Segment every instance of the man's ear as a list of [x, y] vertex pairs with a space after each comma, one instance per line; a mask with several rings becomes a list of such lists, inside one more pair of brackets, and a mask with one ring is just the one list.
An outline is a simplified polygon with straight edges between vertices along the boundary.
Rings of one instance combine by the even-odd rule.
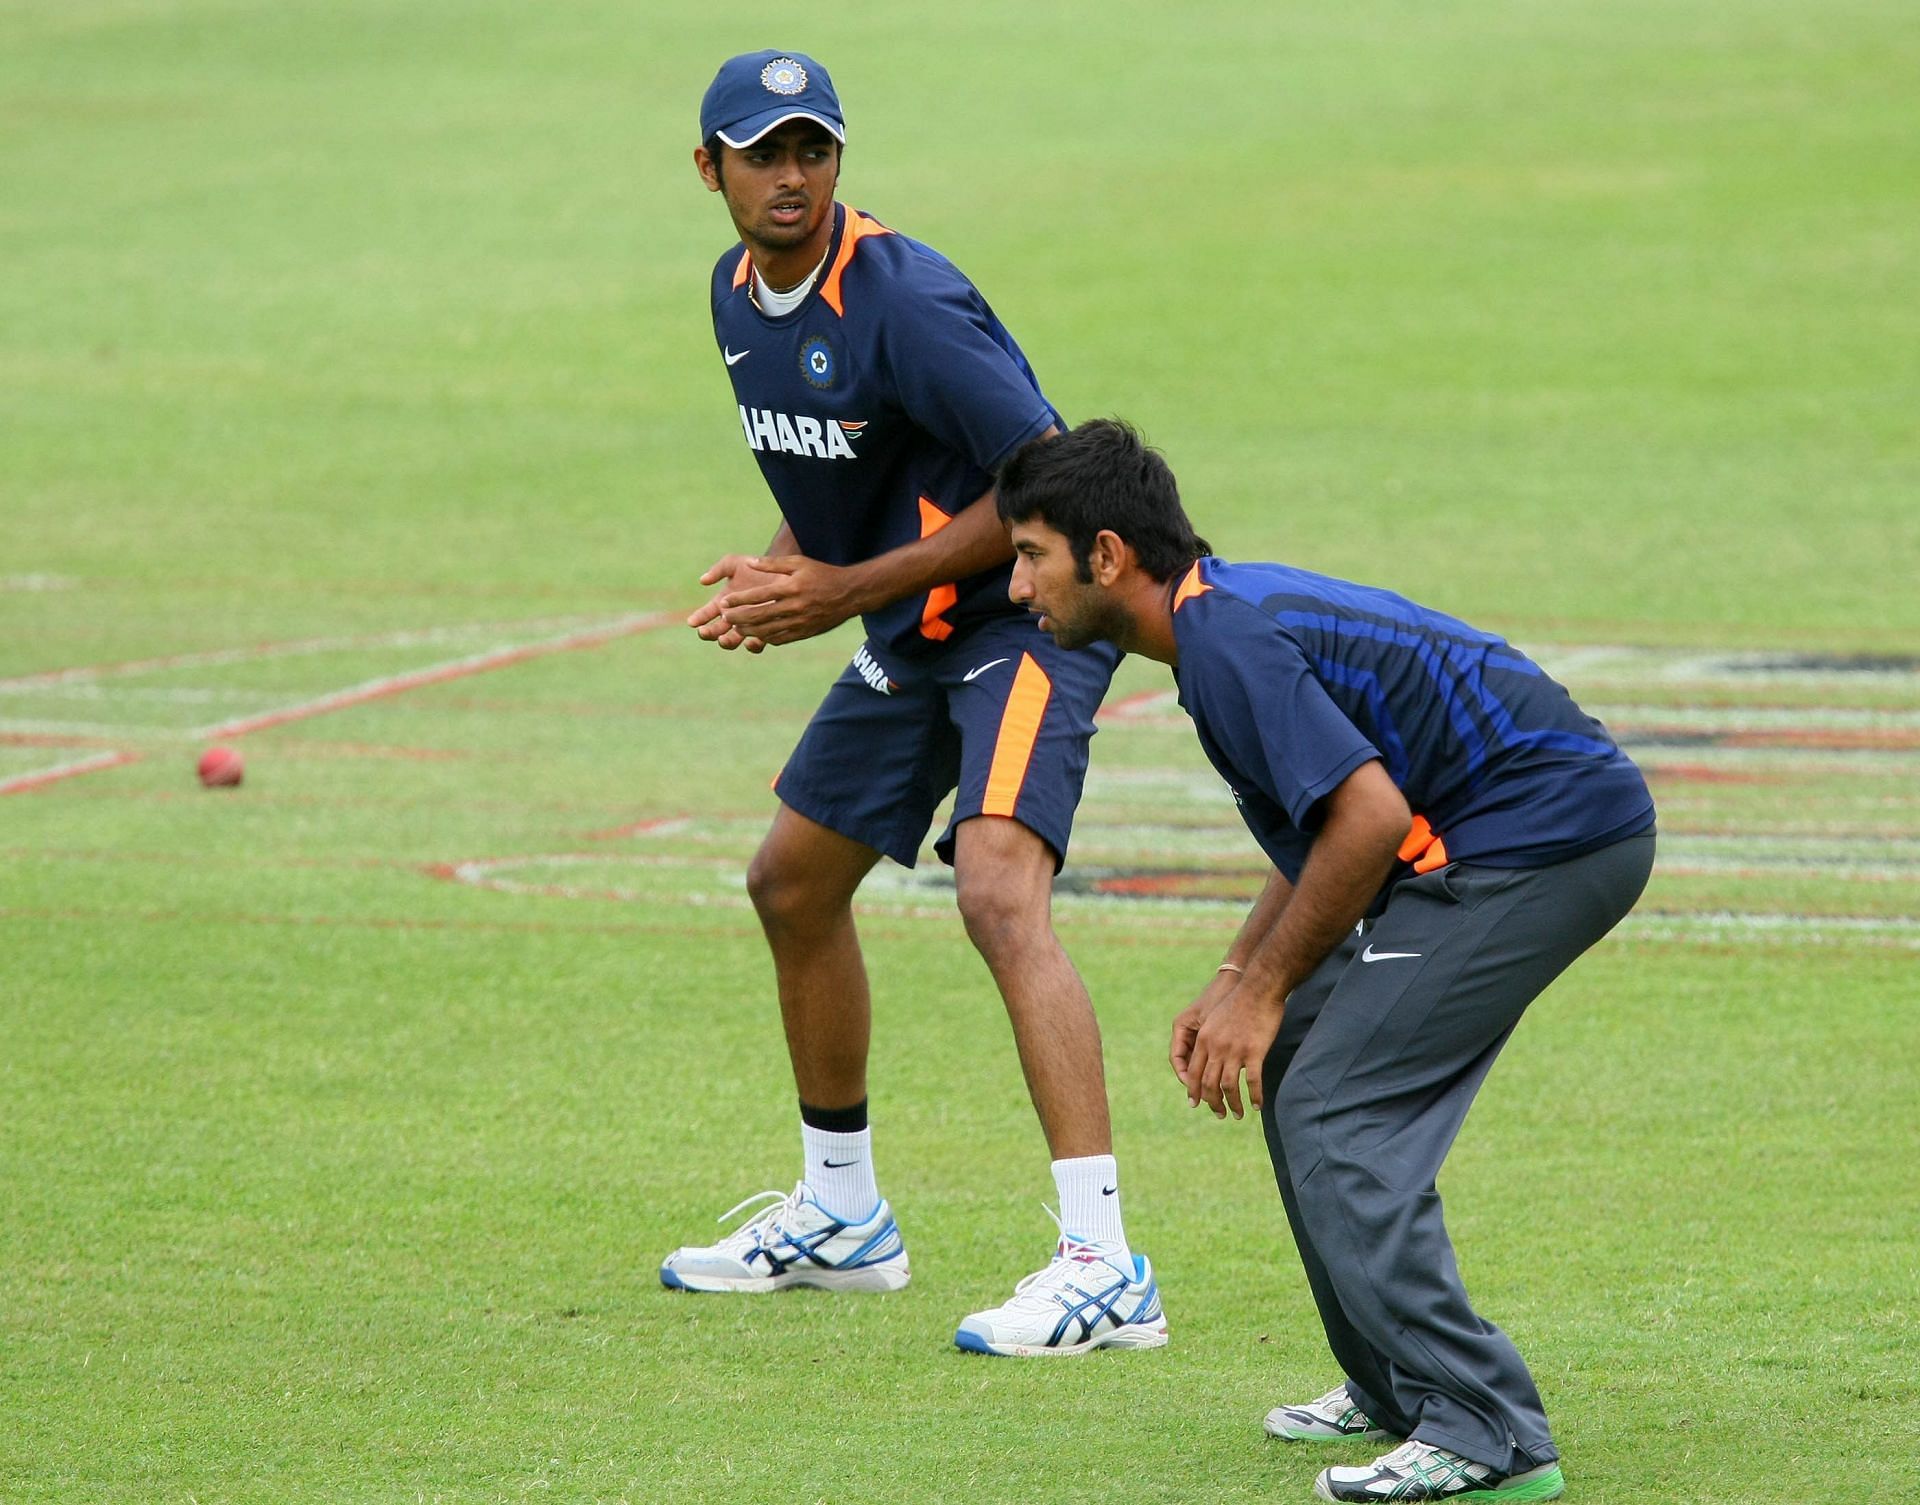
[[696, 167], [709, 191], [719, 192], [721, 188], [717, 167], [704, 144], [695, 147], [693, 154]]
[[1136, 562], [1132, 547], [1115, 532], [1103, 529], [1097, 533], [1089, 553], [1089, 564], [1094, 581], [1103, 587], [1111, 587], [1128, 566]]

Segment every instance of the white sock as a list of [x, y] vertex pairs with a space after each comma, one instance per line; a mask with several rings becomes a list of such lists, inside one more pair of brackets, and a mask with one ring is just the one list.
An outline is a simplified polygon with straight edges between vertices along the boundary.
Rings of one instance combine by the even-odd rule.
[[1104, 1254], [1123, 1265], [1130, 1265], [1131, 1253], [1123, 1227], [1117, 1183], [1117, 1162], [1111, 1154], [1056, 1160], [1051, 1165], [1060, 1201], [1060, 1215], [1064, 1231], [1076, 1238], [1098, 1245]]
[[822, 1130], [802, 1122], [805, 1170], [804, 1178], [819, 1205], [834, 1216], [857, 1224], [870, 1216], [880, 1200], [872, 1166], [870, 1128], [848, 1133]]

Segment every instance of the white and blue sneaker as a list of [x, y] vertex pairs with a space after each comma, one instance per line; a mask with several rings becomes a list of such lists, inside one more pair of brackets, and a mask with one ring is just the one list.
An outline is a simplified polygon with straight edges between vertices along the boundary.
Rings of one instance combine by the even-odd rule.
[[1011, 1300], [999, 1307], [968, 1316], [960, 1325], [953, 1341], [961, 1350], [1011, 1357], [1082, 1354], [1101, 1348], [1152, 1348], [1166, 1345], [1169, 1332], [1150, 1263], [1144, 1256], [1131, 1256], [1129, 1268], [1092, 1246], [1064, 1234], [1049, 1265], [1019, 1281]]
[[821, 1208], [803, 1181], [789, 1195], [770, 1190], [747, 1199], [717, 1219], [722, 1222], [769, 1198], [775, 1201], [715, 1245], [677, 1249], [662, 1262], [659, 1275], [663, 1286], [698, 1292], [766, 1292], [799, 1285], [846, 1291], [879, 1292], [897, 1290], [909, 1283], [909, 1262], [899, 1230], [885, 1199], [861, 1222], [849, 1223]]

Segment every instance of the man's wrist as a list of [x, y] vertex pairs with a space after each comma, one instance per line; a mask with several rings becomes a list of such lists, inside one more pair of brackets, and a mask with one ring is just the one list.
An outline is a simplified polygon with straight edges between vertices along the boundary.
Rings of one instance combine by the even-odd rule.
[[1256, 966], [1245, 975], [1235, 980], [1238, 984], [1231, 995], [1236, 1002], [1244, 1002], [1248, 1006], [1280, 1013], [1290, 988], [1282, 985], [1283, 979], [1276, 980], [1268, 972]]
[[869, 559], [841, 566], [844, 589], [844, 600], [849, 616], [862, 616], [888, 605], [893, 598], [887, 594], [883, 584], [878, 579], [877, 559]]

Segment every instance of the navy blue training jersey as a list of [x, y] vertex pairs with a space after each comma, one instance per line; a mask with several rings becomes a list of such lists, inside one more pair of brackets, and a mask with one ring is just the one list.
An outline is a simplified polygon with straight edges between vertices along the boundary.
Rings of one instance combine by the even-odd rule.
[[1191, 714], [1206, 754], [1232, 788], [1246, 824], [1277, 869], [1297, 881], [1330, 792], [1365, 762], [1378, 758], [1415, 813], [1415, 828], [1389, 881], [1457, 859], [1497, 867], [1543, 867], [1651, 828], [1655, 809], [1642, 775], [1601, 724], [1583, 713], [1563, 687], [1505, 641], [1391, 592], [1275, 564], [1233, 564], [1210, 556], [1199, 561], [1174, 590], [1175, 675], [1182, 706]]
[[[930, 535], [991, 487], [995, 470], [1019, 445], [1061, 423], [1016, 343], [966, 276], [937, 252], [844, 205], [835, 205], [836, 223], [823, 274], [802, 306], [781, 318], [764, 315], [749, 296], [750, 264], [744, 245], [722, 254], [711, 281], [714, 331], [737, 398], [742, 431], [803, 553], [834, 565], [857, 562]], [[1010, 563], [885, 607], [864, 619], [870, 638], [897, 652], [925, 651], [971, 621], [1021, 612], [1007, 597]]]

